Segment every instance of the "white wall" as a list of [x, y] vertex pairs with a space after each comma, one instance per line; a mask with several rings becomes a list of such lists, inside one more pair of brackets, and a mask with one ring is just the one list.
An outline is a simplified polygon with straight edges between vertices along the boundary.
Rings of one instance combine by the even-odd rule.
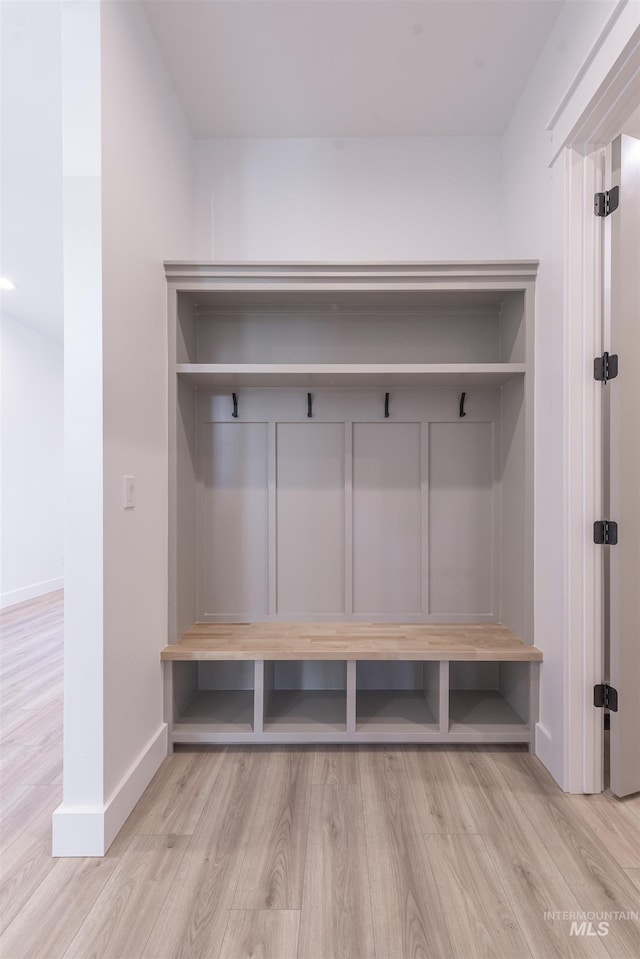
[[5, 2], [0, 3], [0, 89], [1, 111], [0, 163], [0, 273], [18, 285], [14, 291], [0, 294], [2, 397], [2, 507], [0, 569], [0, 606], [20, 602], [63, 586], [63, 381], [62, 316], [62, 162], [60, 64], [60, 6], [58, 2]]
[[[548, 125], [579, 74], [589, 62], [601, 34], [618, 5], [613, 0], [604, 2], [574, 0], [565, 4], [520, 101], [504, 137], [505, 254], [507, 258], [539, 257], [540, 267], [536, 291], [536, 381], [535, 474], [536, 545], [535, 568], [535, 639], [545, 654], [541, 677], [541, 708], [536, 751], [561, 785], [570, 789], [568, 766], [566, 639], [568, 584], [565, 580], [566, 544], [558, 535], [565, 527], [566, 438], [563, 433], [563, 394], [567, 365], [563, 335], [563, 316], [565, 308], [564, 271], [566, 244], [564, 161], [562, 156], [550, 167], [551, 158], [561, 144], [554, 145]], [[597, 57], [584, 73], [592, 84]], [[571, 94], [564, 110], [571, 113]], [[573, 95], [579, 101], [579, 83]]]
[[63, 586], [63, 350], [62, 343], [4, 315], [0, 319], [0, 460], [1, 464], [0, 587], [0, 607], [23, 601]]
[[[191, 257], [192, 159], [189, 129], [138, 2], [96, 4], [89, 0], [63, 7], [65, 194], [65, 326], [68, 340], [66, 377], [78, 410], [67, 404], [67, 466], [70, 472], [67, 547], [70, 560], [66, 581], [64, 802], [54, 815], [54, 854], [59, 855], [103, 855], [166, 754], [166, 728], [162, 718], [162, 680], [159, 653], [167, 638], [167, 399], [166, 286], [162, 264], [165, 257]], [[123, 475], [137, 477], [137, 507], [127, 512], [122, 507]]]
[[429, 260], [499, 258], [503, 255], [502, 157], [500, 137], [420, 137], [410, 138], [235, 140], [195, 140], [195, 253], [198, 258], [230, 260]]
[[56, 338], [62, 338], [62, 178], [60, 0], [1, 0], [0, 5], [0, 94], [1, 116], [0, 156], [0, 233], [1, 275], [10, 277], [18, 288], [5, 298], [0, 295], [3, 310], [15, 319]]

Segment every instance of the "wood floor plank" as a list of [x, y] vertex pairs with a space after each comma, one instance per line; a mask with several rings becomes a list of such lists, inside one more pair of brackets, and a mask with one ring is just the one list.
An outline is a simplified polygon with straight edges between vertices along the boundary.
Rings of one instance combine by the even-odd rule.
[[20, 641], [16, 648], [19, 649], [19, 656], [7, 654], [11, 651], [5, 646], [3, 647], [2, 668], [3, 682], [7, 683], [20, 682], [24, 676], [32, 684], [33, 677], [39, 675], [44, 668], [54, 679], [61, 675], [61, 665], [55, 655], [55, 648], [48, 649], [44, 644], [57, 639], [57, 631], [46, 632], [40, 629], [38, 638], [30, 640], [24, 639]]
[[134, 959], [140, 956], [170, 888], [186, 848], [188, 837], [175, 835], [163, 836], [141, 835], [134, 839], [102, 890], [64, 955], [65, 959]]
[[313, 786], [309, 825], [302, 908], [300, 922], [299, 959], [370, 959], [374, 954], [373, 925], [366, 853], [363, 806], [360, 787], [349, 785]]
[[376, 959], [412, 959], [416, 957], [433, 957], [439, 959], [453, 955], [436, 884], [427, 858], [424, 840], [402, 757], [396, 751], [384, 749], [362, 749], [359, 754], [375, 947]]
[[0, 732], [0, 738], [2, 745], [9, 744], [16, 744], [31, 746], [58, 744], [62, 743], [63, 728], [62, 721], [62, 708], [60, 703], [54, 702], [41, 711], [32, 709], [15, 711], [11, 719], [3, 722]]
[[[640, 792], [634, 795], [619, 801], [627, 812], [632, 813], [636, 818], [640, 819]], [[608, 795], [612, 798], [611, 794]]]
[[44, 709], [54, 702], [62, 703], [63, 695], [63, 681], [61, 680], [46, 685], [34, 684], [27, 688], [24, 683], [4, 687], [0, 694], [2, 701], [2, 708], [8, 711], [23, 708], [37, 710]]
[[401, 752], [423, 833], [428, 834], [469, 834], [478, 832], [477, 826], [460, 790], [449, 760], [447, 751], [439, 748], [402, 747]]
[[261, 798], [249, 840], [233, 904], [233, 909], [300, 909], [301, 907], [314, 758], [313, 750], [286, 747], [272, 750], [265, 778], [260, 787]]
[[43, 814], [51, 815], [59, 803], [60, 799], [60, 786], [17, 785], [3, 796], [0, 806], [0, 850], [5, 850]]
[[458, 751], [452, 761], [454, 772], [476, 821], [494, 866], [501, 878], [518, 923], [530, 950], [535, 957], [568, 956], [590, 956], [603, 957], [608, 954], [600, 939], [587, 937], [568, 937], [569, 928], [560, 923], [546, 920], [545, 913], [564, 912], [577, 912], [585, 908], [565, 879], [562, 869], [557, 866], [551, 854], [545, 832], [540, 832], [529, 820], [528, 812], [523, 808], [522, 793], [514, 793], [507, 789], [496, 765], [491, 762], [490, 749], [471, 748]]
[[102, 859], [56, 859], [54, 866], [0, 938], [0, 955], [5, 959], [61, 959], [118, 863], [118, 858], [108, 856]]
[[588, 796], [567, 796], [566, 799], [598, 837], [607, 850], [607, 855], [624, 868], [640, 868], [640, 822], [623, 803], [613, 797], [609, 801], [595, 802]]
[[165, 760], [165, 774], [161, 790], [151, 790], [136, 824], [136, 833], [141, 834], [178, 834], [189, 835], [193, 833], [213, 788], [222, 765], [225, 748], [195, 749], [183, 752], [177, 752]]
[[640, 869], [625, 869], [625, 872], [634, 884], [640, 889]]
[[316, 748], [312, 781], [312, 785], [360, 785], [360, 780], [358, 757], [358, 748], [350, 745], [332, 746], [320, 746]]
[[[607, 843], [607, 835], [598, 818], [592, 820], [590, 810], [595, 806], [604, 812], [607, 804], [592, 802], [589, 796], [575, 797], [556, 791], [543, 796], [538, 790], [539, 770], [524, 755], [516, 762], [507, 762], [504, 756], [492, 754], [489, 759], [497, 768], [502, 779], [504, 796], [517, 796], [521, 807], [529, 822], [538, 833], [545, 836], [549, 855], [576, 897], [583, 912], [626, 913], [638, 910], [637, 891], [622, 867], [616, 864]], [[640, 956], [640, 924], [633, 921], [622, 920], [612, 923], [607, 936], [602, 942], [613, 956]], [[563, 923], [570, 932], [570, 923]]]
[[261, 749], [244, 748], [225, 753], [221, 772], [186, 849], [169, 895], [148, 939], [143, 955], [149, 959], [210, 959], [218, 956], [223, 943], [228, 918], [257, 807], [261, 800], [261, 791], [269, 756]]
[[[554, 838], [549, 844], [551, 850], [556, 853], [566, 873], [567, 861], [561, 852], [563, 843], [570, 845], [575, 853], [579, 853], [572, 884], [575, 889], [584, 889], [586, 895], [597, 898], [599, 908], [603, 908], [608, 900], [610, 909], [617, 907], [611, 883], [605, 880], [606, 863], [616, 862], [619, 868], [611, 870], [608, 878], [621, 878], [623, 869], [640, 867], [640, 828], [614, 798], [601, 803], [599, 796], [578, 796], [566, 794], [557, 789], [543, 796], [538, 791], [538, 764], [531, 762], [531, 758], [523, 754], [514, 763], [493, 752], [490, 760], [499, 770], [509, 794], [517, 795], [521, 803], [544, 832]], [[630, 889], [623, 885], [620, 893], [626, 896]], [[596, 860], [595, 874], [592, 860]]]
[[62, 757], [59, 750], [53, 750], [48, 746], [27, 746], [16, 744], [4, 745], [0, 750], [0, 795], [17, 785], [59, 785], [62, 780]]
[[483, 841], [479, 835], [430, 835], [425, 838], [428, 856], [438, 887], [454, 955], [468, 959], [491, 959], [499, 957], [506, 959], [530, 959], [531, 953], [521, 932], [501, 881], [491, 861]]
[[300, 916], [298, 910], [264, 910], [242, 911], [230, 910], [226, 932], [218, 959], [296, 959]]
[[56, 861], [51, 857], [51, 830], [48, 815], [41, 823], [40, 828], [33, 833], [29, 830], [23, 832], [2, 854], [0, 874], [0, 932], [4, 931], [17, 915], [54, 867]]
[[[155, 818], [153, 812], [156, 803], [166, 807], [172, 805], [168, 797], [175, 791], [176, 783], [180, 778], [183, 768], [180, 764], [175, 763], [175, 757], [179, 754], [175, 753], [165, 758], [123, 826], [115, 842], [128, 844], [139, 832], [142, 824], [148, 816]], [[183, 806], [188, 808], [188, 787], [183, 797]]]

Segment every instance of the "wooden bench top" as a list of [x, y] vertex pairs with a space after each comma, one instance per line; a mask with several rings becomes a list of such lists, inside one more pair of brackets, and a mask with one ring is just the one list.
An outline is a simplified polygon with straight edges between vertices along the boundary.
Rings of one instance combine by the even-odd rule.
[[445, 661], [542, 661], [542, 651], [526, 644], [501, 624], [436, 625], [414, 624], [384, 624], [351, 622], [333, 623], [272, 623], [196, 624], [175, 644], [167, 646], [161, 651], [161, 659], [167, 661], [232, 660], [385, 660]]

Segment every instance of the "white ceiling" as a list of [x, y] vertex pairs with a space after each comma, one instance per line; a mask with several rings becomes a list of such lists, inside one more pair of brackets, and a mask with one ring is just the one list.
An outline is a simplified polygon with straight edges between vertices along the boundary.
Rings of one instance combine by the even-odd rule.
[[143, 0], [152, 30], [197, 137], [328, 137], [449, 135], [500, 135], [504, 130], [562, 6], [561, 0]]

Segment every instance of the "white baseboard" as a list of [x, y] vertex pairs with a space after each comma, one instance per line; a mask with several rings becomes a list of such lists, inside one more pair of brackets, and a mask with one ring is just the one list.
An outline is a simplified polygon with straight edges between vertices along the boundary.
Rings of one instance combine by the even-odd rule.
[[104, 807], [85, 805], [71, 805], [63, 802], [54, 812], [52, 818], [52, 857], [102, 857], [106, 853], [104, 826]]
[[544, 725], [538, 722], [535, 726], [535, 754], [562, 788], [562, 775], [558, 776], [557, 771], [554, 767], [553, 745], [551, 735]]
[[63, 589], [64, 585], [64, 579], [60, 577], [8, 592], [0, 595], [0, 609], [1, 609], [33, 599], [49, 593]]
[[118, 785], [106, 803], [105, 812], [105, 852], [110, 846], [168, 753], [168, 725], [163, 723], [156, 734], [150, 741]]
[[82, 806], [63, 803], [53, 813], [53, 835], [52, 856], [57, 857], [100, 857], [104, 856], [157, 770], [167, 755], [168, 737], [167, 725], [163, 723], [159, 730], [142, 751], [104, 805]]

